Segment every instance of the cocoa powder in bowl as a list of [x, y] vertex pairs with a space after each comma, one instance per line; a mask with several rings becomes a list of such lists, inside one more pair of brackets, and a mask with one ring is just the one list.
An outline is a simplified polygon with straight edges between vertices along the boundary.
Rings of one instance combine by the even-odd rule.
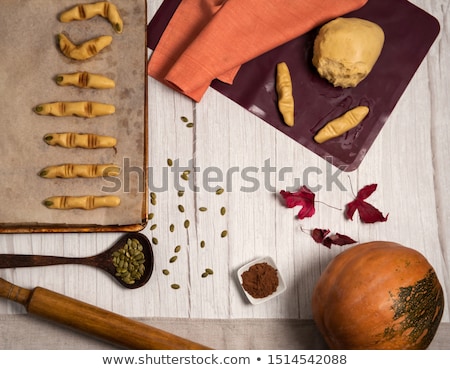
[[242, 280], [242, 285], [246, 292], [254, 298], [264, 298], [274, 293], [277, 289], [279, 282], [277, 270], [266, 262], [261, 262], [253, 265], [246, 271], [241, 274]]

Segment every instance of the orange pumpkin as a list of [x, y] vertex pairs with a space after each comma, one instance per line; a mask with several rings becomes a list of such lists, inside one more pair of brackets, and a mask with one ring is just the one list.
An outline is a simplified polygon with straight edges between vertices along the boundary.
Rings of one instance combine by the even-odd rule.
[[417, 251], [392, 242], [375, 241], [358, 245], [348, 249], [334, 258], [321, 275], [313, 292], [312, 307], [314, 321], [329, 347], [335, 349], [426, 349], [431, 342], [439, 326], [444, 308], [444, 299], [442, 287], [433, 268], [423, 255]]

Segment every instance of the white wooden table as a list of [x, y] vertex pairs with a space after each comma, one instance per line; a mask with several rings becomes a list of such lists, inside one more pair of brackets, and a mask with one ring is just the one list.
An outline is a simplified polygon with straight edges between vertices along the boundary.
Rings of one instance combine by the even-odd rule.
[[[450, 233], [449, 228], [450, 180], [447, 163], [449, 158], [450, 76], [448, 61], [450, 54], [450, 13], [448, 0], [411, 0], [417, 5], [437, 18], [441, 25], [441, 32], [383, 129], [358, 169], [350, 173], [340, 172], [331, 183], [326, 171], [338, 171], [322, 159], [211, 88], [198, 104], [149, 78], [149, 187], [156, 195], [157, 203], [149, 209], [155, 215], [142, 233], [159, 241], [154, 247], [155, 269], [149, 284], [137, 290], [125, 290], [104, 273], [89, 267], [71, 265], [1, 270], [0, 277], [27, 288], [42, 286], [129, 317], [151, 318], [204, 319], [311, 319], [310, 303], [313, 286], [325, 265], [344, 248], [336, 246], [329, 249], [315, 243], [302, 229], [324, 227], [351, 236], [359, 241], [390, 240], [415, 248], [427, 257], [436, 270], [445, 292], [447, 302], [450, 291]], [[306, 181], [311, 187], [322, 185], [315, 198], [321, 202], [342, 207], [354, 198], [352, 192], [367, 184], [378, 183], [378, 188], [369, 201], [389, 216], [388, 222], [371, 225], [345, 219], [341, 212], [318, 202], [315, 217], [301, 221], [295, 218], [298, 208], [288, 210], [278, 196], [279, 191], [291, 186], [297, 178], [302, 182], [307, 168], [313, 169]], [[0, 234], [0, 253], [47, 254], [70, 256], [86, 256], [101, 252], [119, 237], [118, 233], [61, 234]], [[249, 305], [238, 285], [236, 271], [243, 264], [261, 256], [272, 256], [287, 283], [287, 292], [264, 305]], [[167, 163], [168, 157], [183, 167], [199, 168], [191, 177], [198, 189], [187, 188], [182, 198], [177, 195], [177, 185], [188, 186]], [[24, 312], [23, 307], [1, 300], [0, 313], [3, 318]], [[162, 0], [148, 1], [148, 20], [152, 17]], [[448, 302], [442, 319], [445, 324], [450, 322]], [[214, 275], [202, 278], [205, 268], [214, 269]], [[180, 117], [185, 117], [195, 124], [189, 129]], [[226, 190], [220, 196], [214, 192], [218, 185]], [[186, 230], [182, 224], [188, 219], [191, 226]], [[220, 215], [220, 207], [226, 207], [226, 215]], [[175, 254], [178, 258], [173, 264], [168, 261]], [[4, 339], [3, 347], [13, 347], [8, 341]], [[245, 170], [257, 183], [249, 182]], [[171, 288], [173, 283], [181, 285], [177, 291]], [[180, 203], [185, 209], [184, 214], [177, 209]], [[227, 237], [220, 237], [223, 230], [229, 231]], [[177, 244], [182, 247], [178, 253], [173, 252]], [[163, 268], [171, 272], [167, 276], [162, 273]], [[208, 207], [206, 212], [199, 211], [199, 207]], [[174, 232], [168, 231], [171, 224], [175, 226]], [[268, 165], [274, 167], [268, 175]], [[10, 322], [17, 325], [20, 318]]]

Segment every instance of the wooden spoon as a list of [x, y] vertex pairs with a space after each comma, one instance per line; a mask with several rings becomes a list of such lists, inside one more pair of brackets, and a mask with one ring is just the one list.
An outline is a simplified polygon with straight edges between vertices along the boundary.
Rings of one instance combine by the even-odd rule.
[[[80, 264], [100, 268], [112, 275], [121, 285], [129, 289], [133, 289], [141, 287], [147, 283], [151, 276], [153, 271], [154, 261], [152, 246], [150, 242], [146, 236], [140, 233], [129, 233], [124, 235], [116, 241], [114, 245], [107, 250], [97, 255], [86, 257], [67, 257], [40, 255], [27, 255], [5, 254], [0, 254], [0, 268], [33, 267], [66, 264]], [[145, 269], [141, 277], [132, 284], [124, 282], [120, 276], [116, 276], [116, 268], [113, 262], [113, 253], [124, 247], [129, 239], [135, 239], [139, 241], [143, 248], [143, 252], [145, 257]]]

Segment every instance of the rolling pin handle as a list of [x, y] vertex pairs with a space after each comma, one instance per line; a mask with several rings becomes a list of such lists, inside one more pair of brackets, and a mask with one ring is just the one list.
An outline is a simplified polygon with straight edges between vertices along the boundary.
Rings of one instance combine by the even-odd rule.
[[32, 291], [15, 285], [1, 278], [0, 279], [0, 297], [3, 297], [9, 300], [14, 301], [21, 304], [27, 308], [30, 299], [32, 295]]

